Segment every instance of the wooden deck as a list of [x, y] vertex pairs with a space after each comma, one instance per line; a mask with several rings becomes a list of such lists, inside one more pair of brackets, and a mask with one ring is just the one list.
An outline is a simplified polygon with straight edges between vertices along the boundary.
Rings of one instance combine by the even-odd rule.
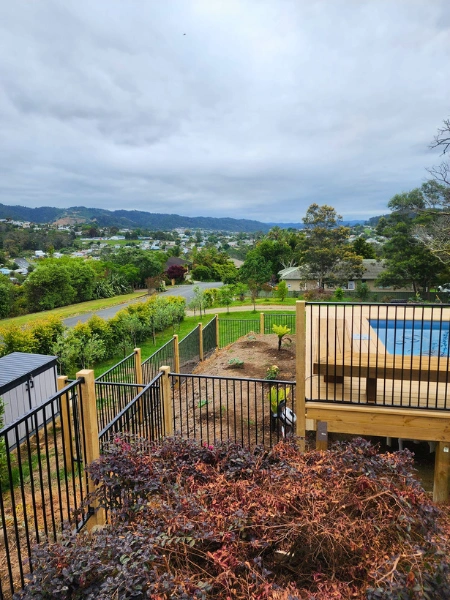
[[436, 309], [425, 307], [389, 305], [384, 306], [348, 305], [330, 307], [315, 305], [308, 307], [306, 340], [311, 340], [311, 346], [306, 356], [306, 398], [327, 402], [338, 401], [362, 405], [373, 404], [384, 406], [446, 410], [450, 408], [450, 366], [448, 357], [390, 355], [370, 324], [370, 319], [385, 320], [411, 320], [440, 321], [441, 317], [450, 321], [450, 308]]

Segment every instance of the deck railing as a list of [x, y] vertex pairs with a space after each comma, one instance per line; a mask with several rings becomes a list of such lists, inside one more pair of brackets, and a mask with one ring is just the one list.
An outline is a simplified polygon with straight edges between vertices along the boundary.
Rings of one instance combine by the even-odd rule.
[[450, 346], [449, 342], [450, 310], [449, 305], [401, 304], [354, 304], [308, 303], [307, 308], [307, 397], [312, 400], [338, 403], [438, 410], [450, 410]]

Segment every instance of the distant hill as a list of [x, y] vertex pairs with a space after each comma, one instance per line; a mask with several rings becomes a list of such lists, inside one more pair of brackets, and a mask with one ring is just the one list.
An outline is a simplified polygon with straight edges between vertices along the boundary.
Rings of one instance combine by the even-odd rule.
[[[254, 220], [226, 218], [200, 217], [190, 217], [173, 214], [153, 213], [134, 210], [119, 210], [111, 211], [97, 208], [75, 207], [64, 209], [49, 207], [30, 208], [16, 205], [12, 206], [0, 204], [0, 218], [10, 218], [14, 220], [29, 221], [40, 224], [51, 223], [61, 219], [75, 219], [79, 222], [90, 222], [95, 223], [102, 227], [141, 228], [152, 230], [167, 230], [177, 228], [204, 229], [235, 232], [253, 232], [258, 231], [267, 232], [273, 227], [303, 229], [303, 223], [264, 223]], [[351, 224], [362, 223], [363, 221], [345, 222]]]

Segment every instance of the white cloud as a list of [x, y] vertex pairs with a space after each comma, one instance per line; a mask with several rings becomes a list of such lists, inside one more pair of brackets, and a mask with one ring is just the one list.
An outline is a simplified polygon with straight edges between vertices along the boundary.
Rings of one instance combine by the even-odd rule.
[[420, 185], [426, 177], [425, 168], [439, 160], [427, 147], [441, 121], [449, 116], [450, 8], [447, 1], [318, 0], [307, 2], [284, 0], [184, 0], [165, 2], [41, 0], [38, 4], [17, 0], [0, 8], [0, 202], [8, 204], [71, 206], [80, 205], [197, 215], [242, 217], [270, 221], [300, 221], [311, 202], [332, 204], [347, 219], [385, 213], [387, 202], [393, 194]]

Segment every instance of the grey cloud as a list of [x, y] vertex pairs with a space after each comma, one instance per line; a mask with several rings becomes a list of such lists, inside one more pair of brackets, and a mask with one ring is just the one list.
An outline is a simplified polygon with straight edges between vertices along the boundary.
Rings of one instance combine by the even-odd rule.
[[172, 212], [180, 214], [243, 217], [272, 221], [300, 221], [311, 202], [332, 204], [346, 218], [362, 218], [386, 212], [388, 199], [397, 192], [420, 185], [427, 175], [425, 169], [440, 158], [427, 147], [441, 121], [449, 116], [450, 8], [447, 2], [355, 0], [297, 2], [293, 0], [182, 0], [136, 3], [114, 0], [79, 0], [28, 2], [17, 0], [0, 8], [0, 201], [9, 204], [72, 206], [79, 205]]

